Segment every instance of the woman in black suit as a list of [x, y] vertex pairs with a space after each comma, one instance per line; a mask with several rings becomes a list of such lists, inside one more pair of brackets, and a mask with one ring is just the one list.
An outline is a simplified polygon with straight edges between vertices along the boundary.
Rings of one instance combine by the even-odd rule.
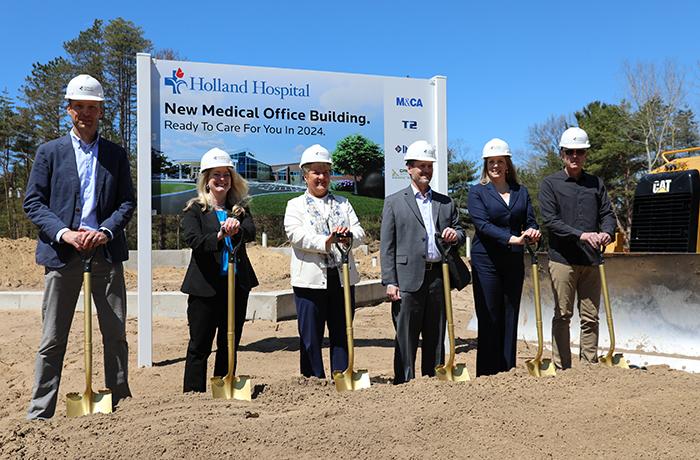
[[515, 368], [516, 359], [518, 315], [524, 275], [523, 251], [526, 238], [536, 243], [541, 236], [527, 189], [518, 183], [516, 170], [512, 162], [508, 143], [499, 139], [493, 139], [484, 146], [482, 157], [484, 161], [481, 182], [469, 189], [468, 209], [476, 231], [471, 251], [471, 260], [473, 271], [473, 291], [478, 324], [477, 375], [489, 375]]
[[249, 291], [259, 283], [247, 255], [245, 243], [255, 239], [255, 226], [249, 211], [244, 204], [248, 194], [248, 183], [235, 172], [230, 156], [222, 150], [214, 148], [204, 154], [200, 164], [201, 170], [197, 185], [197, 197], [190, 200], [185, 208], [182, 223], [184, 239], [192, 249], [191, 260], [181, 288], [182, 292], [189, 294], [187, 311], [190, 335], [186, 358], [183, 391], [206, 392], [207, 360], [210, 354], [215, 333], [217, 340], [214, 375], [225, 376], [228, 370], [227, 343], [227, 285], [228, 251], [241, 237], [243, 241], [235, 256], [236, 283], [235, 288], [235, 348], [238, 349], [246, 314]]

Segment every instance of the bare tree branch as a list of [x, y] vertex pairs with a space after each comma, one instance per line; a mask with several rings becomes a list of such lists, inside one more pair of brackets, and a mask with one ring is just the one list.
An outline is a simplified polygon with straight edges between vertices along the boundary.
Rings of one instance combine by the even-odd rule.
[[628, 87], [632, 108], [637, 112], [634, 118], [635, 127], [641, 134], [641, 138], [646, 152], [647, 162], [647, 168], [650, 172], [659, 161], [661, 153], [673, 144], [671, 137], [674, 127], [675, 115], [682, 105], [685, 99], [685, 76], [675, 63], [667, 61], [660, 70], [654, 63], [637, 62], [633, 65], [627, 62], [623, 65]]

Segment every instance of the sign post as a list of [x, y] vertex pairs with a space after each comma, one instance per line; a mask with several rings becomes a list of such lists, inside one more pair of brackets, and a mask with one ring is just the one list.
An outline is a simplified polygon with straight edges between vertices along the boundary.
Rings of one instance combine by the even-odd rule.
[[152, 280], [151, 252], [152, 242], [151, 228], [152, 224], [151, 211], [151, 135], [152, 131], [151, 116], [151, 58], [149, 54], [137, 53], [137, 60], [137, 222], [138, 232], [137, 236], [138, 270], [137, 278], [138, 294], [138, 348], [137, 359], [139, 367], [152, 367]]

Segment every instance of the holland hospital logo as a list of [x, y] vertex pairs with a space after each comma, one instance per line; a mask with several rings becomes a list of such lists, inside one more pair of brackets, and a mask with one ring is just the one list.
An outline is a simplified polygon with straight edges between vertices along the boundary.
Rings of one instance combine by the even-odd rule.
[[289, 97], [310, 97], [310, 84], [306, 82], [297, 87], [293, 82], [287, 85], [279, 86], [270, 85], [265, 80], [245, 80], [237, 82], [227, 82], [218, 77], [189, 76], [186, 80], [184, 71], [180, 68], [176, 70], [172, 70], [172, 77], [164, 77], [164, 85], [172, 87], [172, 94], [182, 94], [183, 88], [190, 91], [213, 92], [243, 94], [249, 94], [249, 87], [251, 89], [250, 94], [255, 94], [271, 96], [276, 96], [283, 100]]
[[173, 94], [181, 94], [181, 90], [180, 88], [183, 84], [187, 89], [187, 84], [185, 80], [180, 78], [184, 78], [184, 73], [180, 67], [176, 70], [172, 70], [172, 77], [165, 77], [164, 82], [165, 86], [171, 86], [172, 88]]

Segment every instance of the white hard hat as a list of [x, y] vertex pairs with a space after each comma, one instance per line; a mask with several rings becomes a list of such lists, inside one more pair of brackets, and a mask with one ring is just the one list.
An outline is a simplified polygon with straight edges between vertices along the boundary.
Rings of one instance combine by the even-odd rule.
[[586, 132], [582, 129], [578, 127], [570, 127], [562, 134], [559, 145], [560, 148], [573, 149], [585, 149], [590, 148], [589, 138]]
[[408, 148], [404, 157], [404, 161], [414, 160], [419, 161], [425, 161], [436, 162], [436, 150], [435, 146], [431, 144], [424, 140], [414, 141]]
[[212, 148], [203, 155], [200, 162], [200, 172], [204, 172], [206, 170], [218, 167], [228, 167], [232, 168], [234, 167], [233, 163], [229, 154], [223, 150], [218, 148]]
[[306, 164], [313, 163], [323, 163], [332, 164], [329, 151], [325, 148], [319, 144], [315, 144], [305, 149], [303, 153], [302, 153], [299, 165], [301, 167]]
[[102, 86], [98, 80], [87, 74], [82, 74], [73, 78], [68, 84], [66, 90], [65, 99], [73, 100], [104, 101], [104, 92]]
[[499, 156], [506, 156], [511, 157], [511, 152], [509, 146], [504, 140], [497, 138], [493, 138], [484, 145], [482, 152], [482, 159]]

